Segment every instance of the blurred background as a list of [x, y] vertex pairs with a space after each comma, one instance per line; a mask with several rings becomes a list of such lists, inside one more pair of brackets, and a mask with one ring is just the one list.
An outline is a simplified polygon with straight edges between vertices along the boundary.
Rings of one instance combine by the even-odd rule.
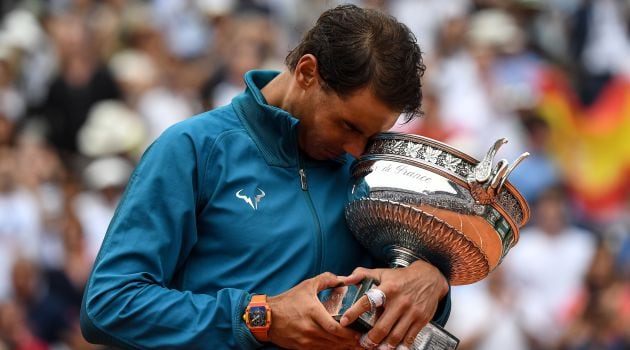
[[[394, 126], [396, 130], [416, 133], [444, 141], [478, 158], [501, 136], [510, 139], [498, 155], [512, 161], [524, 150], [533, 154], [509, 178], [531, 203], [532, 220], [521, 232], [521, 240], [492, 275], [476, 285], [453, 287], [453, 312], [446, 328], [461, 339], [460, 349], [630, 349], [630, 0], [367, 0], [349, 2], [385, 10], [409, 26], [418, 38], [427, 67], [424, 82], [423, 118]], [[77, 324], [81, 295], [93, 261], [128, 178], [144, 150], [167, 126], [227, 102], [243, 89], [242, 74], [252, 68], [283, 69], [283, 58], [324, 9], [337, 5], [338, 1], [258, 0], [22, 0], [2, 0], [0, 7], [0, 349], [103, 349], [83, 341]]]

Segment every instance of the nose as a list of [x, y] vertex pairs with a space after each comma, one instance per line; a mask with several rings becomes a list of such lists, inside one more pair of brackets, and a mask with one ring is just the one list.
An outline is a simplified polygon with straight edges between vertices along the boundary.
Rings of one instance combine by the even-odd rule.
[[351, 140], [344, 144], [344, 151], [349, 154], [356, 158], [358, 158], [364, 153], [367, 142], [367, 139], [363, 138], [355, 138]]

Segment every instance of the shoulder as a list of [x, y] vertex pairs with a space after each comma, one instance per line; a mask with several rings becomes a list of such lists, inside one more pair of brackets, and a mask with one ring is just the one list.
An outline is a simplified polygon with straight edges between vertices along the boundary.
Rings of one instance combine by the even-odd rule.
[[226, 105], [191, 117], [175, 124], [164, 131], [164, 133], [158, 138], [167, 140], [180, 137], [184, 135], [195, 140], [200, 140], [215, 139], [223, 133], [233, 131], [242, 131], [243, 127], [238, 118], [232, 106], [233, 105]]
[[144, 152], [142, 156], [140, 167], [146, 167], [148, 163], [171, 164], [191, 161], [204, 163], [224, 135], [229, 135], [235, 133], [246, 133], [231, 105], [204, 112], [174, 124], [165, 130]]
[[189, 151], [193, 151], [204, 158], [215, 149], [215, 147], [226, 142], [233, 142], [233, 137], [229, 137], [236, 135], [239, 140], [249, 140], [251, 137], [242, 123], [235, 110], [232, 104], [204, 112], [186, 119], [175, 124], [166, 129], [153, 143], [149, 148], [163, 150], [175, 147], [182, 148]]

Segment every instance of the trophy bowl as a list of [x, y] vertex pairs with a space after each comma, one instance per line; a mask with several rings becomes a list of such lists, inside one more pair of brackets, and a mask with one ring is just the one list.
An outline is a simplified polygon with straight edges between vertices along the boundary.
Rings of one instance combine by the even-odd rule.
[[[391, 268], [404, 267], [419, 259], [424, 259], [438, 268], [452, 285], [471, 284], [484, 278], [498, 266], [519, 239], [519, 229], [529, 220], [529, 207], [523, 197], [506, 178], [529, 153], [523, 153], [510, 165], [504, 158], [493, 164], [496, 153], [507, 140], [499, 139], [494, 143], [481, 161], [438, 141], [411, 134], [386, 132], [377, 135], [369, 141], [364, 154], [352, 165], [349, 201], [345, 209], [346, 222], [351, 232], [376, 258], [386, 262]], [[330, 316], [337, 320], [370, 289], [378, 287], [379, 281], [366, 279], [357, 285], [340, 288], [320, 297]], [[412, 346], [414, 350], [438, 349], [455, 350], [460, 341], [436, 323], [430, 322], [418, 334]], [[364, 334], [374, 326], [378, 317], [378, 310], [372, 309], [359, 317], [350, 327]]]
[[500, 139], [495, 142], [481, 161], [438, 141], [411, 134], [386, 132], [376, 136], [369, 141], [365, 153], [352, 165], [350, 199], [345, 211], [348, 227], [358, 240], [376, 257], [388, 263], [392, 267], [404, 267], [416, 260], [423, 259], [440, 269], [452, 285], [462, 285], [474, 283], [484, 278], [499, 265], [508, 252], [518, 242], [519, 230], [529, 219], [529, 208], [524, 198], [507, 180], [508, 175], [529, 153], [522, 154], [510, 166], [504, 158], [493, 164], [498, 149], [508, 140]]

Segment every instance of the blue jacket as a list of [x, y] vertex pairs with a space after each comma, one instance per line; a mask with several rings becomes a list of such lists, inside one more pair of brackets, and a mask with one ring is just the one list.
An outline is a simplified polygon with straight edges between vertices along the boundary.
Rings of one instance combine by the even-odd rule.
[[[332, 161], [314, 161], [301, 154], [297, 145], [297, 119], [281, 109], [267, 105], [260, 89], [278, 73], [253, 70], [244, 76], [248, 88], [229, 105], [204, 113], [173, 126], [151, 145], [135, 170], [108, 230], [87, 285], [81, 312], [81, 328], [87, 340], [128, 348], [247, 349], [261, 347], [245, 326], [242, 316], [252, 294], [278, 295], [306, 279], [326, 271], [346, 276], [357, 266], [373, 267], [373, 261], [347, 230], [342, 211], [347, 201], [350, 157]], [[446, 321], [449, 307], [443, 305], [437, 316], [441, 324]], [[305, 175], [305, 183], [300, 175], [301, 169]]]

